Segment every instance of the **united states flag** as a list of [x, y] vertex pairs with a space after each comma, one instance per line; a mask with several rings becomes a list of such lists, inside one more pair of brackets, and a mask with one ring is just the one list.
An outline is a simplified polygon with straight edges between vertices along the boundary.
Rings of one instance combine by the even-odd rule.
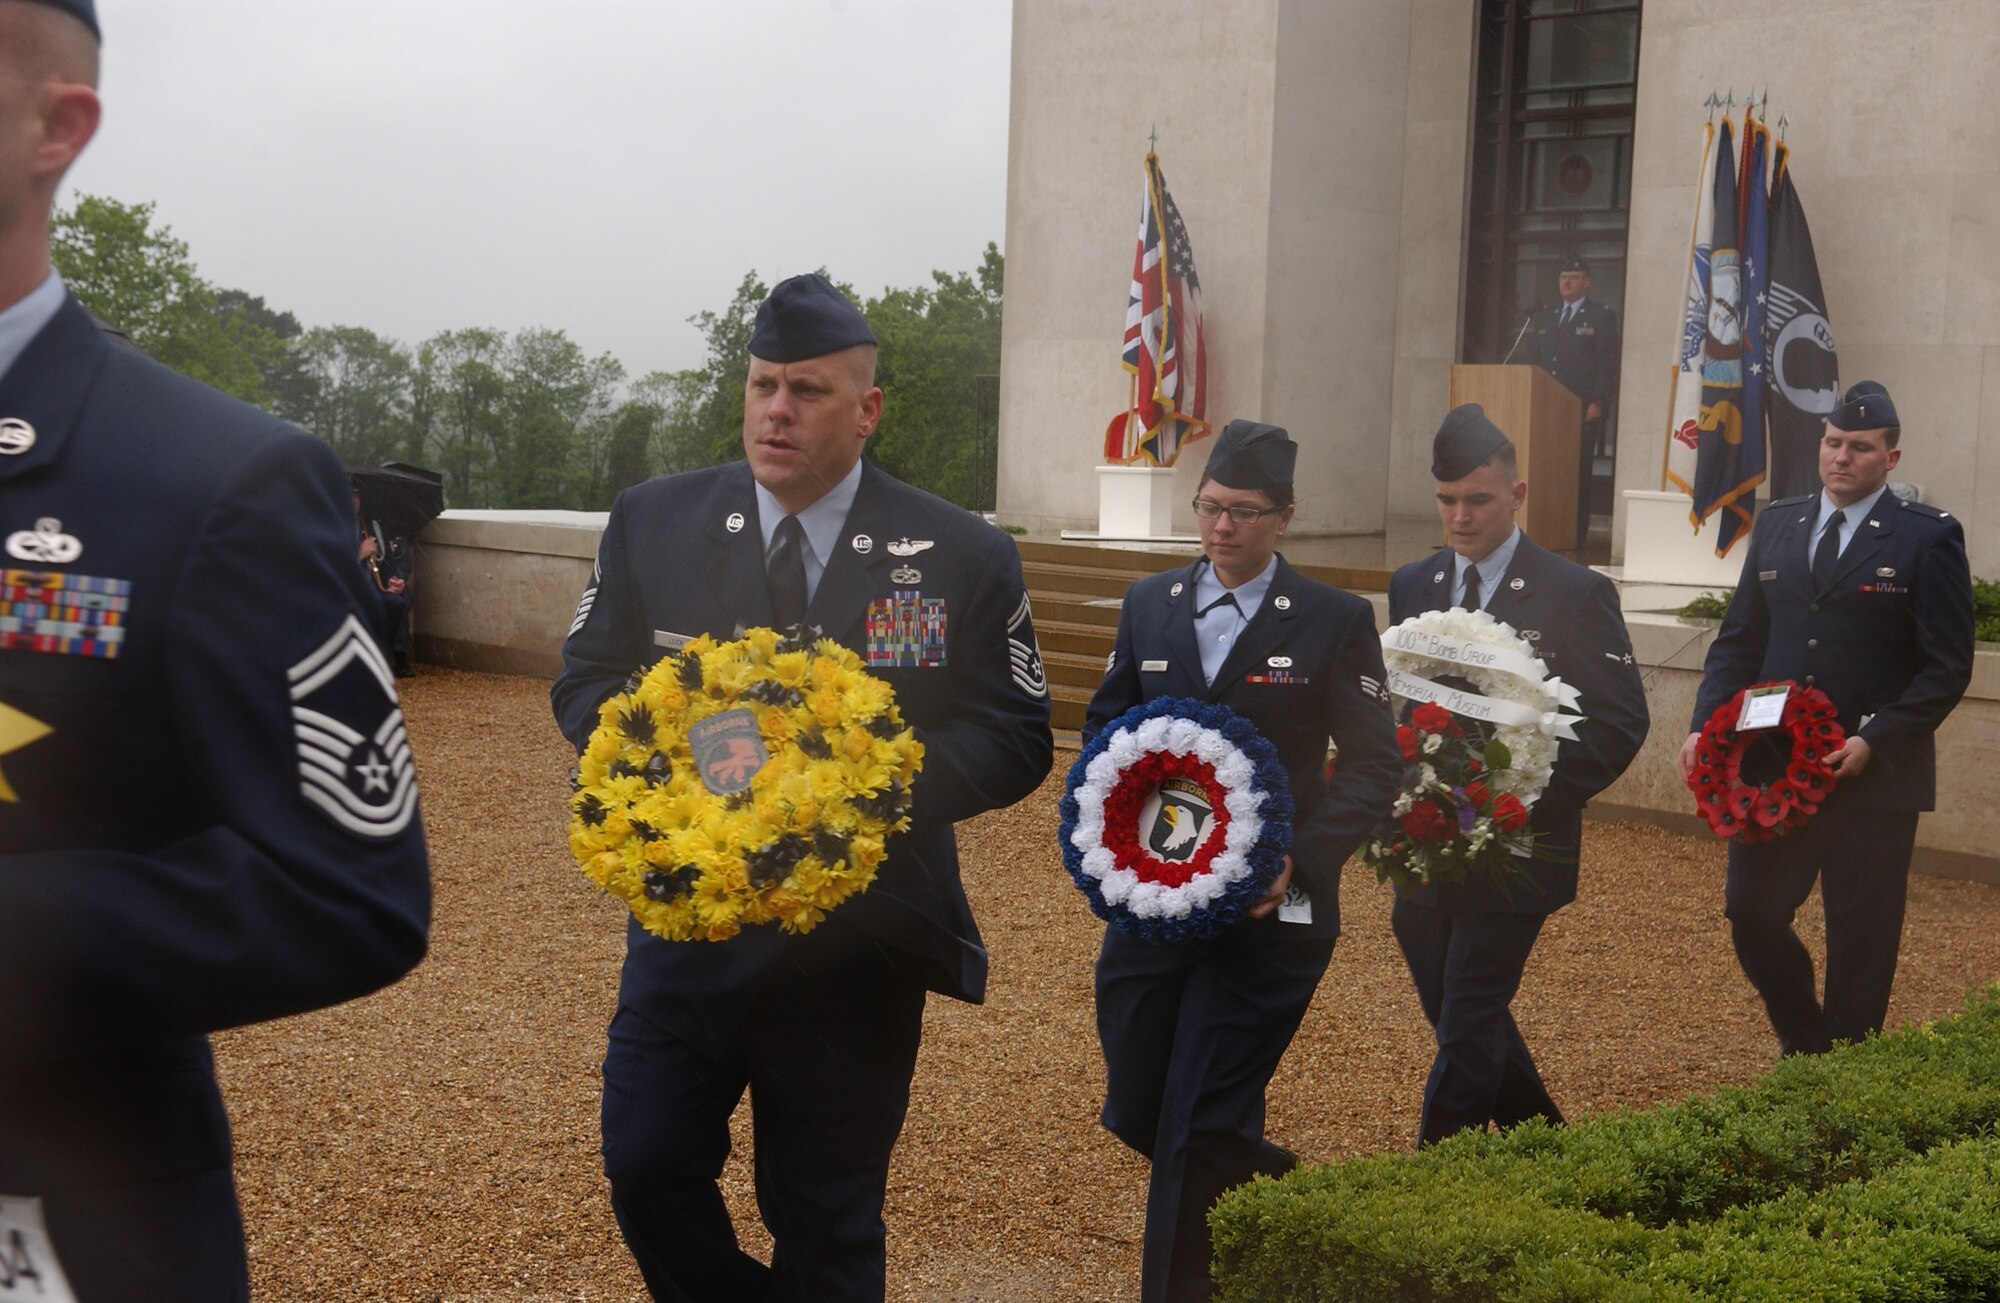
[[1134, 378], [1129, 409], [1111, 421], [1106, 433], [1105, 456], [1112, 463], [1146, 462], [1159, 466], [1172, 466], [1182, 445], [1210, 432], [1203, 418], [1206, 404], [1206, 355], [1198, 280], [1187, 230], [1169, 193], [1156, 156], [1149, 152], [1145, 160], [1146, 182], [1130, 288], [1122, 361]]

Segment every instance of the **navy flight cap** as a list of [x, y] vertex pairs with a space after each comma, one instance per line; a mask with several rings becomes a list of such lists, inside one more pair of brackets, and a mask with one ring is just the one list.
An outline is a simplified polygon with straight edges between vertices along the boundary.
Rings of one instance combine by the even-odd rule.
[[1827, 418], [1829, 424], [1846, 432], [1901, 427], [1897, 412], [1887, 389], [1876, 381], [1861, 381], [1851, 387]]
[[1234, 420], [1224, 428], [1204, 466], [1207, 478], [1226, 487], [1250, 491], [1266, 491], [1292, 484], [1297, 448], [1284, 428], [1246, 420]]
[[874, 345], [877, 341], [860, 311], [824, 276], [810, 273], [789, 278], [776, 286], [758, 308], [748, 350], [751, 355], [770, 362], [789, 363], [817, 357], [861, 344]]
[[40, 2], [69, 13], [85, 24], [101, 42], [102, 36], [95, 13], [94, 0], [38, 0]]
[[1465, 404], [1450, 410], [1434, 437], [1432, 472], [1434, 479], [1448, 483], [1462, 479], [1476, 470], [1509, 444], [1507, 437], [1486, 415], [1480, 404]]

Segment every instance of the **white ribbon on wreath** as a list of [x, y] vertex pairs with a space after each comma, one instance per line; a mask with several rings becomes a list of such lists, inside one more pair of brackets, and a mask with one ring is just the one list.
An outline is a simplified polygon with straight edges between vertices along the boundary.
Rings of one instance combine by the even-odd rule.
[[[1492, 791], [1512, 793], [1525, 804], [1532, 804], [1547, 786], [1561, 739], [1576, 740], [1575, 725], [1583, 721], [1578, 691], [1550, 672], [1513, 628], [1484, 611], [1450, 609], [1420, 613], [1385, 632], [1381, 639], [1391, 694], [1410, 700], [1435, 703], [1457, 715], [1492, 725], [1494, 736], [1510, 751], [1510, 771], [1493, 776]], [[1473, 684], [1474, 692], [1434, 682], [1427, 674], [1449, 674]]]

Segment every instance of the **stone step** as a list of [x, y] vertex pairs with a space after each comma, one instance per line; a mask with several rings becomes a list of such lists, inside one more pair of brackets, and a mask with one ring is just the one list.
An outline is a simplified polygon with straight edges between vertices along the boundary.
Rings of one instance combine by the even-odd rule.
[[1094, 691], [1104, 677], [1109, 646], [1104, 653], [1053, 652], [1044, 647], [1042, 654], [1045, 670], [1051, 684], [1060, 683], [1079, 687]]
[[1031, 588], [1030, 593], [1032, 608], [1038, 623], [1044, 618], [1057, 622], [1102, 627], [1115, 631], [1120, 609], [1116, 601], [1088, 594], [1036, 590]]
[[1038, 644], [1044, 654], [1062, 652], [1092, 655], [1101, 663], [1115, 641], [1115, 626], [1076, 623], [1048, 618], [1038, 602], [1034, 610], [1034, 623]]

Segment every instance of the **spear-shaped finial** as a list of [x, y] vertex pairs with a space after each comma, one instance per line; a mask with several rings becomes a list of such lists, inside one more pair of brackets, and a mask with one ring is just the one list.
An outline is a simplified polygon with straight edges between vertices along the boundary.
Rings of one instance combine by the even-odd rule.
[[1157, 139], [1157, 126], [1155, 122], [1149, 129], [1149, 153], [1155, 152], [1155, 148]]
[[1785, 137], [1785, 130], [1788, 123], [1788, 115], [1782, 114], [1776, 123], [1780, 139], [1780, 143], [1783, 144]]

